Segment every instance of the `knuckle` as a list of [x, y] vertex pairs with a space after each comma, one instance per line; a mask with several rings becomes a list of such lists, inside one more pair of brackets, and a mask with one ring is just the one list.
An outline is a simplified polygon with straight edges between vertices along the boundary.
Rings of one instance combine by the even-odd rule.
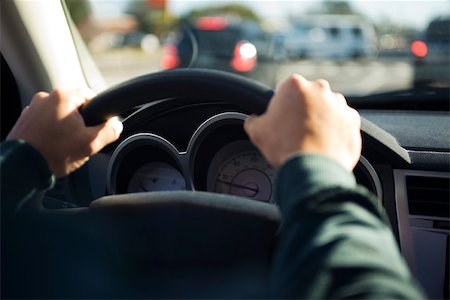
[[352, 108], [350, 108], [350, 111], [352, 115], [355, 122], [356, 123], [357, 123], [359, 127], [361, 123], [361, 117], [358, 111]]
[[32, 98], [30, 104], [33, 104], [41, 101], [49, 96], [49, 94], [43, 91], [40, 91], [36, 93]]
[[48, 97], [49, 94], [48, 93], [43, 91], [40, 91], [36, 93], [32, 99], [33, 100], [34, 100], [37, 99], [35, 100], [42, 99]]
[[339, 93], [334, 93], [337, 99], [343, 103], [347, 105], [347, 100], [343, 94]]
[[261, 135], [257, 127], [252, 127], [252, 129], [248, 130], [247, 129], [247, 133], [249, 137], [253, 144], [258, 145], [260, 145], [262, 141]]
[[299, 88], [303, 86], [305, 84], [306, 80], [303, 76], [296, 74], [292, 74], [288, 79], [288, 83], [293, 86]]
[[95, 141], [91, 141], [91, 142], [86, 144], [85, 151], [85, 156], [89, 156], [93, 154], [94, 152], [95, 154], [96, 147], [96, 143]]
[[60, 88], [56, 88], [55, 91], [54, 89], [50, 95], [54, 100], [54, 101], [59, 102], [63, 101], [67, 92], [65, 89]]
[[253, 133], [255, 126], [255, 122], [257, 122], [257, 117], [253, 115], [251, 116], [249, 116], [244, 122], [244, 128], [247, 133]]
[[57, 88], [53, 90], [51, 94], [57, 98], [59, 98], [63, 97], [63, 96], [65, 92], [65, 90], [61, 88]]
[[80, 144], [83, 145], [83, 149], [82, 151], [85, 156], [88, 156], [94, 153], [96, 148], [96, 136], [92, 134], [85, 132], [85, 133], [80, 139]]
[[333, 93], [335, 94], [337, 98], [346, 100], [344, 96], [342, 96], [344, 95], [338, 92], [335, 92], [337, 93]]
[[330, 89], [330, 85], [328, 81], [324, 79], [318, 79], [316, 80], [315, 81], [315, 82], [319, 87], [320, 88], [324, 90], [326, 89]]

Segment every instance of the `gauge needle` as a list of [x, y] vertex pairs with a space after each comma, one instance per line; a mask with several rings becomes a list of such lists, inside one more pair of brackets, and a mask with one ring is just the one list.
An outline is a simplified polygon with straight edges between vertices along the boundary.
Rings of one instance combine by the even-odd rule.
[[231, 182], [219, 180], [217, 180], [217, 182], [225, 184], [236, 187], [248, 190], [253, 192], [258, 193], [259, 189], [237, 184]]
[[139, 186], [139, 189], [145, 192], [149, 192], [148, 191], [145, 187], [143, 183], [141, 182]]

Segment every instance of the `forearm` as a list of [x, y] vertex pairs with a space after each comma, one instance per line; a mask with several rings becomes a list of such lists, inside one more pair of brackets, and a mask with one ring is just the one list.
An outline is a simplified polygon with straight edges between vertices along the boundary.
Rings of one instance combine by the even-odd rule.
[[279, 297], [306, 298], [337, 298], [350, 297], [367, 298], [371, 297], [384, 298], [422, 298], [400, 254], [384, 214], [377, 205], [377, 200], [365, 189], [357, 186], [353, 175], [342, 168], [335, 162], [322, 156], [310, 154], [296, 156], [287, 162], [280, 171], [277, 186], [277, 200], [283, 216], [283, 224], [273, 266], [274, 271], [271, 281], [274, 296]]
[[52, 186], [54, 181], [54, 176], [50, 171], [47, 163], [40, 153], [31, 146], [23, 141], [12, 140], [4, 142], [0, 145], [0, 182], [2, 215], [12, 213], [18, 206], [32, 198], [36, 193], [44, 190]]

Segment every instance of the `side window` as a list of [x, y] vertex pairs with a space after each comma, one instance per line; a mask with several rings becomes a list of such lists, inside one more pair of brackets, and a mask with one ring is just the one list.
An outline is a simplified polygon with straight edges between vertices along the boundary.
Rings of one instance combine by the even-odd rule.
[[90, 55], [93, 59], [108, 85], [116, 84], [134, 77], [160, 70], [162, 53], [161, 40], [173, 25], [170, 16], [164, 15], [166, 11], [166, 1], [117, 1], [95, 0], [64, 0], [67, 10], [81, 37]]

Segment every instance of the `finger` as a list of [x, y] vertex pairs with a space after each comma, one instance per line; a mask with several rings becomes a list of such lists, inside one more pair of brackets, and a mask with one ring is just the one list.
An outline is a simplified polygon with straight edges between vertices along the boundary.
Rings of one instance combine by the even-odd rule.
[[96, 94], [95, 92], [87, 88], [83, 89], [79, 88], [81, 89], [65, 90], [55, 90], [55, 93], [60, 92], [56, 95], [62, 99], [67, 99], [71, 104], [75, 105], [75, 107], [79, 108], [79, 107], [92, 99]]
[[293, 74], [288, 78], [287, 82], [291, 84], [292, 84], [299, 89], [300, 89], [305, 86], [306, 86], [311, 82], [301, 75], [297, 74]]
[[301, 75], [293, 73], [295, 74], [292, 74], [284, 80], [278, 83], [275, 92], [275, 94], [280, 93], [280, 91], [290, 85], [298, 85], [296, 86], [302, 85], [306, 82], [309, 81]]
[[49, 97], [49, 93], [41, 91], [40, 91], [33, 96], [29, 105], [30, 106], [38, 105], [41, 101], [48, 98]]
[[350, 113], [351, 113], [356, 125], [357, 125], [358, 129], [360, 129], [361, 125], [361, 117], [358, 111], [350, 107], [349, 106]]
[[324, 79], [318, 79], [313, 82], [320, 87], [322, 89], [324, 89], [331, 90], [330, 85], [328, 81]]
[[42, 91], [38, 92], [37, 92], [33, 97], [31, 101], [33, 102], [34, 101], [46, 98], [49, 96], [49, 93]]
[[346, 106], [348, 105], [347, 102], [346, 98], [340, 93], [334, 93], [335, 96], [337, 101], [342, 104], [345, 104]]
[[252, 143], [256, 146], [260, 146], [263, 140], [263, 138], [261, 134], [261, 133], [265, 132], [260, 128], [263, 126], [261, 116], [251, 115], [253, 116], [248, 117], [245, 122], [244, 124], [244, 128]]
[[88, 88], [82, 88], [84, 89], [80, 89], [80, 93], [83, 94], [86, 100], [86, 102], [88, 102], [98, 94], [95, 91]]
[[28, 105], [24, 107], [22, 111], [22, 113], [25, 113], [28, 109], [29, 111], [29, 107], [31, 106]]
[[244, 122], [244, 129], [249, 136], [252, 132], [253, 134], [255, 122], [258, 117], [255, 115], [249, 115]]
[[94, 137], [94, 138], [90, 145], [91, 147], [90, 149], [91, 155], [96, 153], [100, 151], [103, 147], [117, 140], [120, 136], [123, 130], [123, 125], [121, 121], [117, 117], [113, 117], [103, 124], [91, 127], [87, 127], [87, 131], [88, 129]]

